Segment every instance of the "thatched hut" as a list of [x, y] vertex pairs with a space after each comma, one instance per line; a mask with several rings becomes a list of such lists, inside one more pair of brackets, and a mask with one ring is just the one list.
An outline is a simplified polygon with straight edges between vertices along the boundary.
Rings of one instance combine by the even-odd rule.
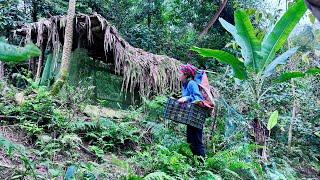
[[[108, 69], [114, 73], [122, 76], [122, 90], [131, 93], [137, 89], [141, 97], [149, 97], [155, 94], [160, 94], [166, 91], [171, 91], [179, 89], [178, 76], [177, 70], [180, 63], [178, 60], [162, 55], [153, 54], [132, 46], [120, 36], [115, 27], [110, 24], [105, 18], [98, 14], [87, 15], [83, 14], [77, 14], [75, 18], [74, 31], [73, 50], [77, 48], [86, 48], [89, 56], [98, 61], [99, 66]], [[28, 24], [14, 31], [15, 35], [22, 36], [25, 42], [34, 42], [41, 48], [43, 52], [51, 52], [55, 58], [62, 50], [64, 30], [65, 30], [66, 16], [55, 16], [48, 19], [44, 19], [39, 22]], [[40, 57], [38, 62], [36, 62], [38, 69], [34, 70], [39, 76], [43, 70], [45, 57]]]

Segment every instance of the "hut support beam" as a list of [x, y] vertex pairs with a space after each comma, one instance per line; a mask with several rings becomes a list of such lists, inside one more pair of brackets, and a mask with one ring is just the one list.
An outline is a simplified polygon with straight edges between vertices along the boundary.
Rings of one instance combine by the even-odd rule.
[[41, 71], [42, 73], [44, 59], [45, 49], [44, 43], [42, 43], [41, 48], [41, 54], [38, 61], [37, 73], [36, 74], [36, 82], [39, 83], [40, 83]]

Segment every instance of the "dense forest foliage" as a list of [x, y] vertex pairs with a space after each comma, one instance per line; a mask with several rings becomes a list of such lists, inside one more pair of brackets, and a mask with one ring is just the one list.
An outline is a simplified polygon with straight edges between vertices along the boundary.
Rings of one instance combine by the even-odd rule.
[[[218, 0], [56, 0], [0, 0], [0, 179], [188, 179], [320, 179], [320, 24], [303, 0], [232, 0]], [[175, 70], [175, 63], [190, 63], [207, 72], [209, 82], [215, 89], [215, 106], [214, 115], [206, 119], [204, 126], [205, 157], [194, 156], [186, 140], [186, 126], [164, 118], [163, 114], [168, 97], [180, 95], [180, 84], [172, 85], [177, 82], [176, 74], [170, 70]], [[39, 36], [40, 24], [57, 22], [59, 28], [55, 37], [46, 29], [47, 36]], [[154, 78], [155, 84], [133, 86], [133, 82], [143, 81], [138, 74]], [[152, 60], [156, 65], [139, 61], [126, 54], [133, 52], [144, 61]], [[86, 37], [79, 36], [79, 24], [85, 28]], [[125, 63], [117, 65], [118, 59], [132, 58]], [[166, 65], [160, 64], [164, 57], [171, 62]], [[92, 27], [96, 22], [100, 22], [98, 30]], [[139, 67], [149, 67], [150, 71], [142, 71]], [[157, 90], [157, 83], [167, 90]], [[35, 37], [33, 28], [37, 29], [38, 36]], [[134, 67], [133, 61], [143, 65]], [[118, 48], [117, 42], [126, 48]], [[104, 42], [100, 48], [98, 41]], [[53, 42], [61, 42], [57, 47]]]

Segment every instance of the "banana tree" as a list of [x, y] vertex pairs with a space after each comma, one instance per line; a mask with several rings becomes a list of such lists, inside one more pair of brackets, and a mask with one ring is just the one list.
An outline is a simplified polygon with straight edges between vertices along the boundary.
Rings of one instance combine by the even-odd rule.
[[[286, 42], [291, 32], [305, 13], [307, 9], [303, 0], [298, 0], [292, 5], [276, 23], [274, 27], [266, 34], [262, 40], [259, 39], [251, 22], [249, 17], [244, 10], [237, 10], [234, 15], [235, 21], [235, 25], [233, 25], [221, 18], [219, 20], [221, 24], [233, 37], [238, 45], [240, 46], [242, 58], [240, 59], [233, 55], [225, 51], [202, 48], [194, 47], [191, 50], [198, 52], [201, 56], [206, 57], [213, 58], [223, 63], [230, 65], [233, 71], [233, 76], [238, 79], [247, 81], [252, 89], [255, 100], [259, 103], [261, 98], [268, 90], [264, 90], [263, 87], [265, 80], [271, 76], [274, 72], [276, 67], [280, 65], [284, 65], [292, 55], [296, 53], [298, 47], [291, 48], [282, 54], [276, 56], [278, 51], [280, 51]], [[287, 79], [294, 78], [294, 74], [288, 73], [284, 75]]]
[[[233, 25], [221, 18], [219, 20], [221, 24], [233, 37], [241, 50], [241, 59], [225, 51], [194, 47], [193, 46], [192, 50], [199, 53], [201, 56], [215, 59], [230, 66], [233, 71], [233, 76], [238, 79], [244, 81], [244, 84], [248, 84], [254, 97], [249, 99], [247, 103], [252, 109], [254, 127], [260, 127], [260, 119], [263, 115], [264, 110], [260, 102], [262, 98], [273, 87], [264, 85], [267, 79], [269, 82], [277, 67], [281, 65], [285, 65], [289, 58], [297, 52], [298, 47], [294, 47], [279, 55], [277, 53], [281, 50], [290, 34], [307, 10], [303, 0], [297, 0], [284, 14], [268, 32], [264, 36], [264, 38], [259, 39], [252, 24], [248, 15], [242, 10], [235, 11], [235, 25]], [[303, 72], [286, 72], [272, 82], [281, 82], [289, 80], [293, 78], [306, 77], [304, 76], [320, 73], [320, 68], [313, 68]], [[256, 137], [262, 137], [261, 142], [257, 142], [261, 145], [266, 145], [267, 141], [266, 134], [262, 131], [258, 129], [254, 130]], [[265, 147], [262, 152], [262, 157], [266, 160], [267, 149]]]

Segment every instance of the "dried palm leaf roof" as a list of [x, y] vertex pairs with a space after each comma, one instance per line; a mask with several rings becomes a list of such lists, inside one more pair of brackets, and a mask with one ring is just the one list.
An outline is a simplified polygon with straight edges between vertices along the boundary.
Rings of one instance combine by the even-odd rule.
[[[81, 14], [77, 14], [75, 18], [75, 38], [73, 42], [74, 49], [84, 43], [89, 52], [94, 57], [98, 57], [103, 63], [112, 63], [114, 66], [114, 73], [123, 75], [123, 90], [127, 91], [132, 93], [135, 89], [138, 89], [141, 96], [144, 97], [149, 97], [153, 94], [160, 94], [166, 91], [171, 91], [179, 89], [178, 74], [178, 67], [180, 63], [178, 60], [162, 55], [153, 54], [132, 46], [120, 36], [115, 27], [114, 27], [104, 18], [98, 14], [89, 15]], [[15, 35], [22, 35], [25, 39], [26, 42], [31, 41], [36, 42], [38, 46], [44, 46], [56, 56], [62, 49], [64, 29], [66, 22], [66, 18], [63, 16], [55, 16], [48, 19], [45, 19], [38, 22], [26, 25], [15, 31]]]

